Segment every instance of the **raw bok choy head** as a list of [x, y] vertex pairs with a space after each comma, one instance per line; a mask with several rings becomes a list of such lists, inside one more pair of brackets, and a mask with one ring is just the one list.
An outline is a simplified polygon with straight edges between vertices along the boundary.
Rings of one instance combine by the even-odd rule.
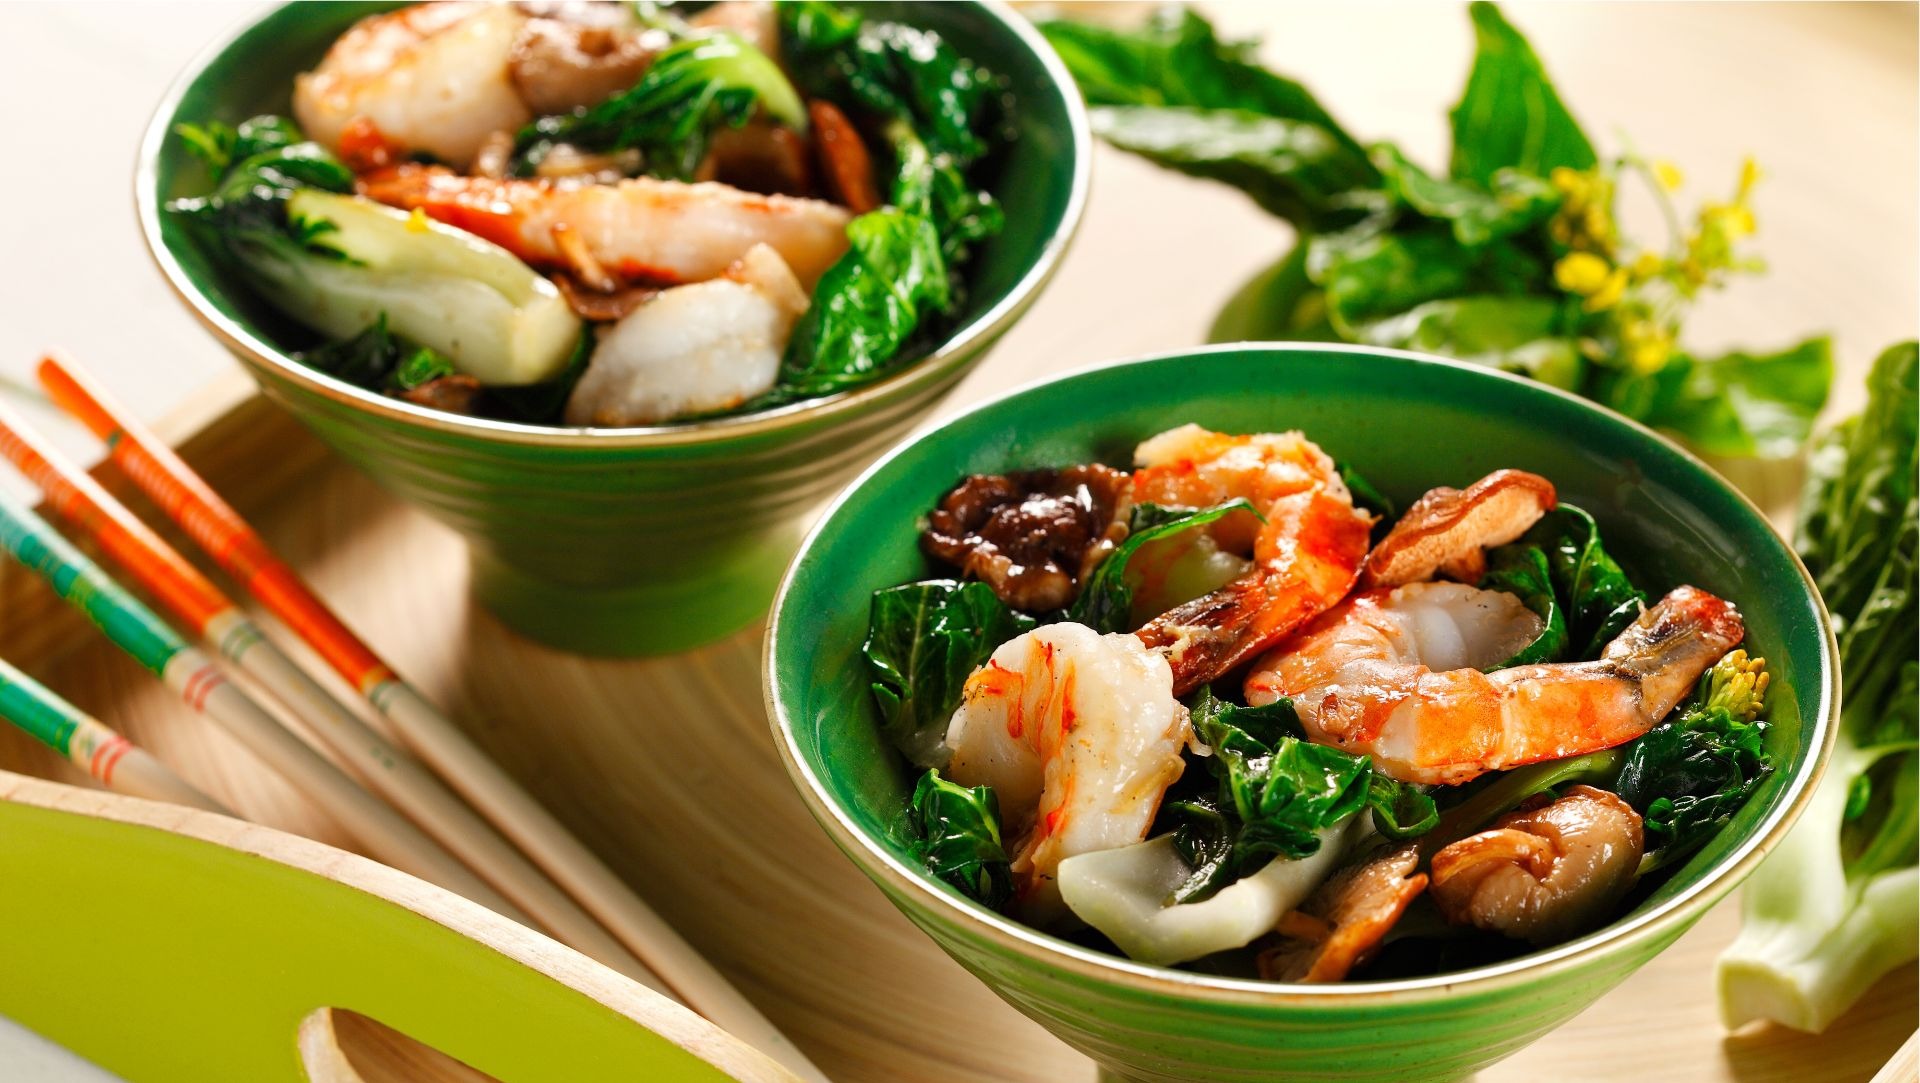
[[445, 356], [454, 369], [495, 387], [537, 384], [560, 375], [577, 348], [583, 329], [554, 286], [510, 253], [474, 235], [352, 195], [353, 175], [325, 149], [306, 140], [282, 117], [260, 117], [232, 129], [216, 126], [181, 129], [220, 179], [212, 195], [172, 202], [168, 212], [187, 218], [215, 250], [246, 268], [256, 286], [277, 308], [332, 340], [349, 339], [382, 320], [393, 333]]

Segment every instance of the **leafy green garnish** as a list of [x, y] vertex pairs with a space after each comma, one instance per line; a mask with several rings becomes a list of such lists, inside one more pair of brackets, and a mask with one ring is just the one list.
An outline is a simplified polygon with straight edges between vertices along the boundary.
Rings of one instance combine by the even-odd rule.
[[[1211, 330], [1214, 341], [1325, 340], [1421, 350], [1506, 369], [1588, 396], [1721, 455], [1788, 455], [1802, 443], [1825, 397], [1832, 370], [1821, 338], [1775, 353], [1737, 353], [1711, 359], [1680, 347], [1681, 325], [1697, 297], [1761, 266], [1743, 250], [1755, 227], [1751, 196], [1759, 172], [1748, 162], [1730, 199], [1705, 201], [1690, 224], [1670, 205], [1679, 172], [1632, 155], [1599, 156], [1524, 37], [1489, 3], [1471, 5], [1477, 55], [1452, 118], [1453, 148], [1447, 173], [1429, 172], [1392, 143], [1363, 148], [1301, 85], [1256, 64], [1251, 43], [1226, 43], [1193, 11], [1165, 12], [1132, 31], [1055, 20], [1041, 24], [1091, 105], [1094, 127], [1108, 142], [1174, 170], [1227, 183], [1297, 228], [1295, 248], [1228, 301]], [[1646, 179], [1672, 234], [1665, 243], [1635, 244], [1623, 235], [1613, 211], [1622, 178]]]
[[912, 762], [921, 766], [939, 766], [945, 732], [968, 677], [1002, 643], [1036, 626], [1034, 620], [1005, 606], [985, 583], [938, 580], [907, 584], [874, 592], [871, 604], [869, 630], [863, 649], [874, 679], [872, 690], [881, 712], [881, 731]]
[[1173, 826], [1176, 847], [1193, 872], [1170, 896], [1174, 904], [1202, 899], [1275, 857], [1300, 858], [1318, 852], [1322, 832], [1371, 807], [1376, 828], [1393, 839], [1411, 837], [1432, 828], [1438, 815], [1432, 798], [1423, 791], [1374, 773], [1369, 760], [1305, 740], [1291, 702], [1283, 699], [1261, 707], [1237, 706], [1202, 688], [1188, 708], [1196, 735], [1212, 752], [1202, 760], [1217, 781], [1216, 793], [1184, 794], [1170, 799], [1164, 818]]
[[1209, 524], [1237, 511], [1259, 514], [1251, 503], [1242, 498], [1206, 509], [1170, 508], [1152, 504], [1141, 504], [1134, 507], [1128, 536], [1088, 577], [1068, 611], [1067, 619], [1105, 633], [1130, 631], [1133, 626], [1131, 614], [1134, 587], [1126, 578], [1129, 561], [1142, 547], [1194, 528]]
[[972, 245], [1002, 229], [1004, 216], [990, 194], [970, 183], [970, 173], [990, 148], [986, 135], [997, 122], [999, 78], [961, 55], [936, 33], [887, 21], [865, 20], [825, 0], [780, 0], [783, 55], [809, 95], [838, 104], [893, 154], [890, 206], [863, 215], [848, 226], [851, 249], [820, 279], [811, 308], [798, 321], [782, 362], [782, 396], [792, 398], [830, 394], [870, 380], [892, 367], [932, 319], [954, 312], [965, 288], [959, 271]]
[[1764, 709], [1764, 668], [1741, 650], [1724, 657], [1703, 676], [1699, 696], [1680, 716], [1662, 723], [1629, 745], [1616, 784], [1616, 793], [1642, 813], [1646, 842], [1641, 874], [1675, 863], [1698, 849], [1732, 818], [1772, 770], [1763, 742], [1768, 726], [1757, 718]]
[[1831, 611], [1840, 654], [1842, 712], [1829, 767], [1798, 822], [1744, 887], [1742, 933], [1719, 961], [1721, 1013], [1730, 1028], [1756, 1018], [1771, 1018], [1803, 1030], [1821, 1030], [1869, 990], [1881, 975], [1912, 963], [1920, 920], [1913, 904], [1920, 851], [1920, 666], [1913, 647], [1920, 634], [1919, 508], [1915, 486], [1920, 467], [1920, 389], [1915, 385], [1920, 349], [1910, 340], [1884, 350], [1870, 371], [1866, 410], [1835, 427], [1814, 450], [1795, 543]]
[[513, 174], [527, 177], [554, 146], [565, 143], [596, 153], [639, 148], [647, 174], [668, 179], [689, 180], [707, 156], [713, 134], [724, 126], [741, 128], [759, 109], [781, 124], [804, 131], [808, 120], [799, 96], [775, 62], [736, 34], [720, 30], [705, 30], [672, 43], [655, 58], [638, 84], [596, 105], [568, 114], [540, 118], [517, 133]]
[[1516, 169], [1545, 178], [1554, 168], [1589, 170], [1598, 163], [1594, 148], [1557, 93], [1538, 58], [1525, 38], [1489, 3], [1475, 3], [1469, 6], [1476, 37], [1476, 56], [1462, 97], [1451, 113], [1453, 140], [1451, 171], [1455, 177], [1488, 185], [1501, 169]]
[[1002, 839], [1002, 822], [996, 795], [990, 786], [964, 787], [942, 778], [937, 770], [929, 769], [918, 782], [908, 804], [909, 854], [932, 875], [956, 888], [969, 898], [996, 910], [1012, 897], [1013, 886], [1008, 855]]

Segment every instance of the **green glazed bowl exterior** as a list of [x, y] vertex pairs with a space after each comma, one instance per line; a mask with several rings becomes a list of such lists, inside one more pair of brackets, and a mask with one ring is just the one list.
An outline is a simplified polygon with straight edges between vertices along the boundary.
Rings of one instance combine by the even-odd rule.
[[165, 276], [196, 316], [250, 369], [265, 390], [373, 479], [462, 533], [471, 544], [475, 590], [481, 602], [523, 633], [568, 649], [609, 655], [679, 650], [725, 635], [763, 614], [809, 510], [935, 405], [1039, 295], [1077, 226], [1087, 192], [1090, 151], [1084, 110], [1057, 58], [1026, 22], [998, 3], [883, 3], [873, 12], [932, 29], [1006, 77], [1016, 137], [995, 163], [991, 186], [1005, 205], [1008, 227], [974, 257], [970, 295], [952, 333], [926, 355], [861, 390], [749, 416], [667, 426], [587, 431], [468, 418], [427, 410], [355, 387], [302, 365], [289, 355], [312, 341], [252, 295], [242, 277], [211, 258], [163, 208], [169, 199], [204, 192], [208, 179], [171, 131], [177, 122], [227, 121], [286, 109], [293, 74], [311, 67], [342, 30], [378, 7], [319, 2], [290, 4], [263, 15], [197, 61], [159, 107], [141, 148], [135, 191], [143, 232]]
[[[1446, 1079], [1462, 1077], [1510, 1054], [1574, 1015], [1661, 951], [1737, 884], [1791, 825], [1824, 763], [1839, 705], [1834, 647], [1824, 608], [1799, 562], [1756, 509], [1697, 460], [1646, 429], [1570, 395], [1499, 372], [1405, 353], [1342, 347], [1241, 345], [1122, 362], [1034, 385], [984, 405], [916, 438], [872, 467], [841, 496], [803, 544], [777, 599], [767, 642], [766, 679], [770, 716], [793, 779], [823, 827], [904, 913], [1003, 998], [1117, 1075], [1139, 1080]], [[918, 518], [962, 475], [1096, 460], [1125, 464], [1139, 439], [1187, 421], [1230, 432], [1301, 430], [1401, 503], [1438, 484], [1462, 485], [1500, 466], [1528, 469], [1554, 480], [1563, 498], [1593, 511], [1613, 552], [1642, 585], [1692, 584], [1736, 601], [1747, 618], [1750, 648], [1767, 658], [1775, 678], [1770, 746], [1779, 768], [1724, 831], [1631, 913], [1589, 936], [1493, 966], [1424, 978], [1318, 986], [1261, 983], [1139, 965], [1032, 930], [979, 906], [922, 873], [908, 857], [897, 825], [913, 780], [880, 737], [861, 654], [871, 590], [935, 574], [917, 548]]]

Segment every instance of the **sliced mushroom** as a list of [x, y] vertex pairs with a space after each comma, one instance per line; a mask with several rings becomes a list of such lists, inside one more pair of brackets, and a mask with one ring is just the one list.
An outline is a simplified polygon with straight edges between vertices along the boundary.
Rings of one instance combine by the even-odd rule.
[[1093, 463], [1056, 470], [1038, 470], [999, 475], [972, 475], [948, 493], [931, 516], [921, 542], [926, 552], [987, 583], [1003, 601], [1016, 608], [1040, 613], [1071, 604], [1085, 575], [1110, 552], [1125, 531], [1123, 516], [1131, 475]]
[[1496, 822], [1493, 828], [1448, 845], [1432, 857], [1432, 896], [1447, 920], [1539, 944], [1554, 943], [1586, 930], [1607, 914], [1634, 881], [1643, 849], [1642, 819], [1635, 810], [1616, 794], [1579, 784], [1556, 800], [1544, 793]]
[[665, 33], [643, 29], [625, 5], [543, 4], [539, 17], [528, 19], [515, 39], [509, 57], [509, 75], [522, 101], [535, 115], [552, 115], [592, 106], [632, 87], [668, 42]]
[[1524, 471], [1505, 469], [1490, 474], [1463, 490], [1441, 487], [1430, 490], [1416, 501], [1370, 553], [1362, 570], [1361, 588], [1390, 587], [1429, 579], [1438, 571], [1465, 582], [1475, 582], [1484, 570], [1484, 549], [1513, 542], [1556, 505], [1555, 486], [1545, 478]]
[[839, 108], [830, 102], [816, 99], [808, 103], [809, 116], [814, 129], [814, 144], [830, 194], [855, 214], [865, 214], [882, 204], [875, 184], [872, 160], [864, 141], [853, 124]]
[[1283, 916], [1276, 930], [1285, 942], [1261, 953], [1257, 961], [1263, 978], [1274, 981], [1314, 983], [1338, 982], [1371, 957], [1411, 903], [1428, 884], [1428, 875], [1418, 872], [1419, 849], [1411, 843], [1339, 870], [1297, 908]]
[[483, 385], [474, 377], [463, 374], [454, 374], [431, 380], [416, 387], [398, 392], [397, 397], [409, 403], [456, 414], [470, 415], [474, 413], [477, 401], [484, 391]]

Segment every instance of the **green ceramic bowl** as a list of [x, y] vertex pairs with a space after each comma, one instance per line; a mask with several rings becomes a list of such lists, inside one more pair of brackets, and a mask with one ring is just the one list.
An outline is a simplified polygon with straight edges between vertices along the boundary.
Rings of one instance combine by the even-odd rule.
[[[805, 541], [776, 602], [766, 651], [769, 714], [794, 781], [829, 835], [911, 920], [1010, 1003], [1121, 1077], [1143, 1080], [1417, 1079], [1462, 1077], [1510, 1054], [1586, 1007], [1673, 941], [1745, 876], [1794, 821], [1825, 760], [1837, 711], [1837, 673], [1827, 616], [1803, 567], [1755, 508], [1699, 462], [1652, 432], [1567, 394], [1487, 369], [1400, 353], [1341, 347], [1238, 345], [1122, 362], [1030, 386], [970, 411], [889, 454], [846, 490]], [[1691, 583], [1736, 601], [1747, 618], [1751, 646], [1768, 659], [1774, 675], [1772, 749], [1779, 767], [1729, 827], [1634, 911], [1593, 935], [1497, 965], [1417, 979], [1321, 986], [1264, 984], [1141, 965], [1053, 938], [978, 906], [920, 871], [894, 832], [913, 780], [881, 739], [860, 652], [871, 590], [930, 575], [916, 544], [917, 520], [963, 474], [1088, 461], [1127, 463], [1138, 439], [1186, 421], [1233, 432], [1300, 429], [1402, 503], [1437, 484], [1461, 485], [1501, 466], [1538, 471], [1598, 518], [1610, 548], [1643, 585]]]
[[1000, 3], [874, 3], [872, 12], [935, 30], [1007, 78], [1017, 137], [994, 164], [990, 187], [1003, 200], [1009, 225], [974, 258], [967, 303], [944, 342], [882, 380], [840, 396], [747, 416], [676, 425], [586, 431], [467, 418], [424, 409], [363, 390], [297, 363], [288, 354], [313, 340], [254, 296], [243, 279], [211, 259], [161, 208], [171, 198], [205, 191], [206, 174], [169, 132], [180, 121], [236, 120], [287, 108], [293, 74], [311, 67], [342, 30], [377, 7], [338, 3], [293, 3], [264, 14], [199, 59], [163, 100], [142, 144], [136, 181], [139, 216], [148, 245], [168, 280], [195, 315], [248, 367], [266, 390], [339, 452], [392, 491], [456, 529], [471, 543], [475, 589], [482, 602], [518, 630], [556, 646], [596, 653], [652, 653], [680, 649], [722, 636], [762, 614], [808, 513], [851, 474], [927, 412], [1031, 304], [1055, 268], [1081, 216], [1088, 186], [1089, 136], [1083, 107], [1057, 57], [1028, 24]]

